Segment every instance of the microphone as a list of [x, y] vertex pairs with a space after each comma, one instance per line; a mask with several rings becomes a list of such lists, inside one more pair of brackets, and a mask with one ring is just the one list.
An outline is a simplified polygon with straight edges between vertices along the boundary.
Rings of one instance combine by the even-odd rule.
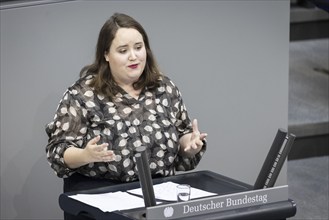
[[274, 163], [273, 167], [274, 167], [273, 173], [272, 171], [270, 177], [266, 183], [266, 188], [271, 187], [273, 187], [277, 179], [283, 165], [291, 149], [293, 144], [296, 137], [294, 134], [288, 134], [287, 138], [287, 141], [282, 151], [278, 156], [276, 160], [277, 163]]
[[157, 205], [156, 204], [156, 203], [151, 175], [150, 169], [147, 156], [146, 147], [142, 146], [135, 149], [137, 153], [135, 155], [137, 166], [139, 179], [143, 195], [145, 206], [145, 207], [149, 207]]
[[265, 187], [268, 176], [279, 153], [283, 143], [284, 143], [287, 133], [287, 131], [283, 129], [278, 129], [277, 133], [275, 137], [271, 147], [264, 162], [259, 174], [254, 185], [254, 189], [262, 189]]
[[287, 135], [287, 131], [283, 129], [279, 129], [274, 140], [265, 160], [258, 176], [254, 185], [254, 189], [261, 189], [266, 188], [273, 187], [277, 179], [283, 165], [291, 149], [294, 142], [296, 136], [291, 133]]

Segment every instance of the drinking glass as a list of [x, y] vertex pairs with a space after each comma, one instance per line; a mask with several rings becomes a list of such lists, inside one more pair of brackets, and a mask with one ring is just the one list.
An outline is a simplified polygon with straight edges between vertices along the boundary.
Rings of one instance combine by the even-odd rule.
[[186, 184], [179, 184], [181, 185], [177, 185], [176, 189], [177, 197], [177, 201], [180, 202], [185, 201], [189, 201], [190, 199], [191, 188], [190, 185]]

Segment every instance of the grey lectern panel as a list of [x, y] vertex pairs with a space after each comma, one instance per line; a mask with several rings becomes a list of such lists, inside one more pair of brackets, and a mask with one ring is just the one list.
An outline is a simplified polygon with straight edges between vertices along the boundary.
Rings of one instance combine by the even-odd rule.
[[[91, 194], [98, 193], [103, 193], [119, 191], [124, 191], [140, 187], [139, 182], [132, 182], [89, 190], [65, 193], [61, 194], [59, 198], [59, 204], [62, 210], [74, 215], [85, 215], [90, 216], [95, 219], [148, 219], [144, 217], [147, 209], [143, 208], [112, 212], [103, 212], [99, 209], [70, 198], [69, 196], [81, 193]], [[198, 171], [195, 172], [166, 177], [157, 178], [153, 179], [153, 184], [157, 184], [169, 181], [177, 183], [188, 183], [193, 187], [216, 193], [219, 195], [223, 195], [248, 191], [253, 189], [253, 186], [244, 183], [215, 173], [210, 171]], [[296, 206], [292, 200], [285, 201], [258, 206], [219, 212], [209, 214], [200, 216], [189, 216], [188, 219], [259, 219], [285, 219], [294, 216], [296, 212]]]

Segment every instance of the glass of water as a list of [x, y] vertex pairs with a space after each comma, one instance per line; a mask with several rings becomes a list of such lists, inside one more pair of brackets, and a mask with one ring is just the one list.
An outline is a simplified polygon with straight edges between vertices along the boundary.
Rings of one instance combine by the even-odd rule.
[[178, 202], [189, 201], [190, 199], [191, 189], [190, 185], [186, 184], [179, 184], [181, 185], [177, 185], [176, 190], [177, 196], [177, 200]]

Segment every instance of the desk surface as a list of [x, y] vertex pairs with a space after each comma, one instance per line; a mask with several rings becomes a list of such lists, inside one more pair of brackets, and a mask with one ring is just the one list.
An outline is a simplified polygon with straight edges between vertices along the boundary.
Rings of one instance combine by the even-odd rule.
[[[126, 183], [89, 190], [65, 193], [61, 194], [59, 198], [59, 204], [62, 210], [74, 215], [85, 214], [97, 219], [139, 219], [143, 218], [141, 213], [145, 213], [145, 208], [141, 208], [132, 210], [110, 212], [103, 212], [97, 208], [88, 205], [70, 198], [69, 196], [81, 193], [90, 194], [123, 191], [140, 187], [140, 182], [133, 182], [131, 183]], [[156, 184], [169, 181], [180, 183], [188, 183], [193, 187], [216, 193], [222, 195], [252, 190], [252, 186], [236, 180], [215, 173], [210, 171], [196, 171], [198, 172], [186, 173], [173, 176], [153, 179], [153, 184]], [[296, 205], [292, 200], [284, 201], [283, 202], [263, 205], [261, 207], [253, 208], [244, 208], [236, 210], [217, 212], [210, 215], [202, 216], [202, 219], [244, 219], [248, 218], [253, 219], [285, 219], [294, 216], [296, 212]], [[201, 219], [197, 215], [195, 219]], [[194, 218], [189, 217], [189, 219], [194, 219]]]

